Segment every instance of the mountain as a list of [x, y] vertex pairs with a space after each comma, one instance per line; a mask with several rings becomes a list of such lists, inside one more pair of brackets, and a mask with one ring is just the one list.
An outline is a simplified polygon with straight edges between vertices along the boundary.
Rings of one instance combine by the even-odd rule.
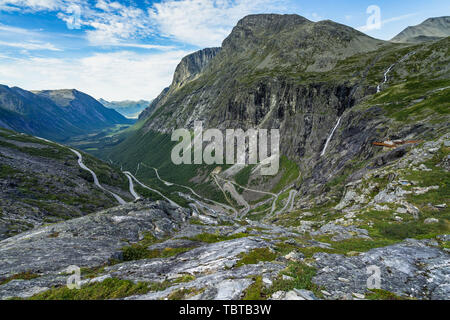
[[0, 128], [0, 239], [2, 239], [46, 223], [52, 223], [88, 214], [103, 209], [118, 205], [119, 203], [110, 192], [114, 192], [127, 201], [131, 201], [133, 197], [129, 192], [128, 178], [116, 168], [89, 155], [83, 154], [83, 162], [97, 174], [100, 183], [105, 190], [96, 187], [92, 175], [78, 165], [78, 156], [69, 148], [52, 142], [9, 130]]
[[415, 26], [408, 27], [392, 39], [391, 40], [392, 42], [401, 43], [419, 43], [427, 41], [431, 41], [438, 40], [450, 36], [450, 16], [445, 16], [443, 17], [429, 18], [420, 24]]
[[[190, 166], [174, 166], [170, 159], [170, 151], [174, 143], [170, 141], [170, 134], [174, 128], [192, 128], [195, 120], [202, 120], [204, 128], [279, 128], [281, 136], [281, 152], [285, 160], [280, 175], [265, 185], [266, 191], [276, 186], [279, 179], [289, 171], [286, 167], [298, 167], [295, 177], [302, 181], [301, 188], [309, 193], [333, 178], [353, 161], [363, 161], [374, 156], [379, 151], [373, 148], [371, 142], [377, 139], [386, 139], [386, 135], [405, 137], [412, 134], [411, 130], [434, 130], [433, 126], [426, 122], [418, 127], [407, 122], [394, 133], [391, 129], [394, 110], [379, 106], [370, 110], [367, 100], [384, 101], [379, 95], [375, 95], [378, 86], [385, 90], [384, 73], [395, 63], [395, 67], [389, 76], [389, 85], [400, 84], [407, 78], [412, 82], [411, 87], [415, 86], [421, 76], [426, 83], [445, 77], [448, 59], [445, 53], [447, 40], [413, 49], [403, 44], [394, 44], [374, 39], [352, 28], [329, 21], [313, 22], [296, 15], [252, 15], [242, 19], [223, 42], [221, 49], [202, 50], [183, 59], [175, 71], [173, 83], [152, 102], [150, 115], [145, 110], [130, 134], [107, 152], [112, 159], [134, 170], [140, 162], [147, 162], [156, 167], [167, 177], [189, 183], [197, 176], [202, 176], [201, 169]], [[326, 160], [321, 155], [330, 132], [341, 116], [341, 122]], [[410, 97], [419, 95], [407, 87], [406, 94]], [[206, 58], [208, 63], [197, 63]], [[161, 152], [155, 155], [155, 148]], [[208, 178], [201, 180], [208, 184]]]
[[[223, 42], [221, 49], [202, 50], [183, 59], [176, 70], [172, 84], [153, 101], [151, 113], [143, 112], [137, 124], [122, 134], [102, 152], [115, 162], [132, 171], [149, 183], [160, 183], [152, 170], [142, 166], [158, 167], [160, 177], [171, 182], [192, 187], [201, 195], [214, 200], [225, 201], [241, 210], [245, 203], [240, 196], [250, 204], [251, 212], [266, 212], [260, 216], [269, 220], [272, 212], [263, 201], [268, 195], [238, 188], [232, 197], [223, 188], [226, 180], [217, 181], [214, 177], [218, 165], [174, 165], [171, 160], [171, 151], [175, 143], [171, 141], [170, 133], [176, 128], [192, 129], [195, 120], [203, 120], [203, 128], [240, 128], [244, 129], [255, 128], [280, 129], [280, 148], [281, 154], [280, 169], [275, 176], [261, 177], [254, 166], [219, 166], [220, 178], [234, 181], [246, 188], [277, 194], [285, 201], [294, 199], [296, 208], [337, 205], [347, 184], [357, 179], [363, 172], [396, 159], [394, 154], [386, 157], [384, 149], [373, 145], [376, 141], [437, 139], [448, 130], [449, 114], [448, 96], [450, 83], [448, 46], [450, 38], [418, 45], [398, 44], [377, 40], [349, 27], [329, 21], [313, 22], [296, 15], [254, 15], [243, 18]], [[293, 186], [298, 198], [290, 196]], [[169, 192], [181, 191], [172, 186]]]
[[[108, 164], [81, 154], [108, 190], [126, 198], [127, 176], [131, 195], [135, 180], [137, 192], [145, 198], [85, 215], [82, 208], [79, 217], [46, 225], [34, 224], [35, 228], [0, 241], [0, 299], [144, 299], [347, 300], [403, 300], [407, 299], [444, 300], [449, 298], [450, 194], [450, 37], [417, 44], [388, 42], [375, 39], [349, 27], [329, 21], [313, 22], [296, 15], [264, 15], [250, 15], [240, 20], [220, 48], [203, 49], [182, 59], [169, 86], [141, 114], [136, 124], [118, 132], [105, 132], [88, 143]], [[85, 182], [72, 174], [65, 190], [61, 185], [62, 175], [76, 169], [74, 150], [48, 142], [39, 147], [41, 140], [2, 129], [0, 160], [3, 165], [0, 186], [6, 190], [0, 196], [9, 201], [0, 213], [14, 228], [14, 218], [24, 218], [7, 208], [27, 194], [26, 205], [37, 199], [51, 206], [56, 197], [45, 198], [56, 182], [57, 194], [77, 191]], [[280, 170], [274, 176], [261, 176], [258, 165], [201, 164], [176, 166], [171, 160], [171, 133], [178, 128], [192, 129], [197, 120], [203, 121], [203, 128], [280, 129]], [[67, 289], [68, 266], [80, 266], [81, 280], [79, 291]], [[40, 181], [27, 183], [28, 170], [39, 164]], [[96, 187], [94, 198], [112, 194]], [[61, 170], [60, 177], [46, 178], [56, 170]], [[34, 211], [26, 209], [20, 212], [26, 217]], [[377, 288], [369, 290], [368, 281]]]
[[127, 119], [116, 111], [105, 107], [92, 97], [77, 90], [60, 90], [28, 91], [15, 87], [0, 85], [0, 125], [6, 128], [58, 141], [62, 141], [75, 135], [79, 135], [118, 124], [129, 124], [133, 122]]
[[112, 101], [110, 102], [103, 99], [99, 99], [99, 102], [105, 106], [105, 107], [110, 108], [115, 110], [124, 116], [131, 119], [137, 119], [142, 111], [150, 105], [151, 101], [142, 100], [136, 101], [124, 100], [126, 101]]

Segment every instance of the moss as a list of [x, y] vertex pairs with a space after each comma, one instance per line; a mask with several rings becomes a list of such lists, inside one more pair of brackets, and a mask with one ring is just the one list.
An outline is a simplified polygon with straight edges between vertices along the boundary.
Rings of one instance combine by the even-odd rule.
[[106, 265], [111, 265], [115, 264], [116, 261], [110, 261], [108, 264], [100, 266], [92, 267], [84, 267], [80, 268], [80, 276], [86, 279], [91, 279], [96, 277], [103, 273]]
[[123, 257], [123, 261], [129, 261], [145, 259], [163, 258], [167, 258], [187, 251], [192, 248], [165, 248], [161, 250], [159, 249], [155, 249], [151, 250], [147, 249], [147, 246], [143, 246], [138, 244], [139, 245], [133, 245], [122, 248]]
[[420, 222], [415, 222], [392, 224], [379, 224], [378, 227], [382, 236], [388, 239], [401, 240], [408, 238], [430, 238], [448, 231], [448, 225], [443, 221], [437, 224], [431, 225], [423, 224], [425, 223], [418, 221]]
[[134, 295], [142, 295], [159, 287], [150, 283], [142, 282], [135, 283], [129, 280], [123, 280], [114, 278], [110, 278], [103, 281], [90, 284], [83, 286], [79, 289], [69, 289], [65, 287], [54, 288], [35, 295], [30, 298], [30, 300], [95, 300], [118, 299]]
[[201, 225], [206, 225], [199, 219], [197, 218], [193, 218], [189, 220], [190, 224]]
[[0, 285], [3, 285], [13, 280], [30, 280], [39, 277], [39, 275], [34, 273], [30, 271], [25, 271], [27, 272], [22, 272], [11, 276], [6, 278], [0, 279]]
[[316, 269], [307, 265], [303, 263], [291, 263], [288, 267], [284, 273], [289, 276], [295, 279], [291, 280], [284, 280], [280, 277], [273, 282], [272, 286], [268, 289], [268, 293], [272, 294], [277, 291], [288, 291], [294, 289], [304, 289], [309, 290], [313, 292], [319, 297], [321, 297], [320, 287], [316, 285], [311, 281], [316, 274]]
[[213, 243], [230, 240], [241, 238], [250, 236], [246, 233], [239, 233], [232, 235], [228, 236], [224, 236], [216, 234], [203, 233], [197, 235], [193, 237], [187, 238], [188, 240], [205, 242], [208, 243]]
[[274, 293], [278, 291], [289, 291], [295, 289], [304, 289], [312, 291], [317, 297], [322, 297], [321, 288], [313, 283], [311, 279], [315, 276], [316, 272], [314, 268], [301, 263], [291, 263], [282, 273], [293, 278], [293, 280], [285, 280], [280, 276], [273, 280], [273, 284], [269, 288], [265, 288], [263, 285], [261, 276], [256, 276], [253, 284], [246, 289], [244, 296], [244, 300], [264, 300], [270, 297]]
[[370, 289], [370, 292], [365, 295], [366, 299], [371, 300], [411, 300], [408, 298], [402, 297], [397, 295], [394, 293], [385, 290], [379, 289]]
[[189, 274], [185, 274], [187, 275], [184, 275], [178, 278], [173, 281], [175, 283], [183, 283], [190, 282], [196, 279], [195, 276]]
[[181, 288], [183, 289], [179, 289], [173, 292], [168, 296], [168, 300], [183, 300], [190, 296], [200, 293], [200, 291], [195, 289], [196, 288]]
[[262, 280], [262, 276], [257, 276], [255, 279], [253, 284], [248, 287], [245, 291], [244, 295], [243, 300], [261, 300], [262, 298], [262, 292], [264, 288]]
[[270, 249], [266, 248], [257, 248], [252, 250], [247, 253], [241, 253], [240, 256], [240, 260], [236, 263], [236, 267], [241, 267], [239, 266], [250, 264], [256, 264], [260, 262], [261, 261], [272, 261], [276, 259], [277, 255], [277, 254], [271, 251]]

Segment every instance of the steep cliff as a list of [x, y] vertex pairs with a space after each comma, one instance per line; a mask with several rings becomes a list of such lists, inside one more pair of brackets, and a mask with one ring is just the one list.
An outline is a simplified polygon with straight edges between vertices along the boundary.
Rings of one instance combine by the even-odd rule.
[[[171, 87], [155, 100], [154, 110], [148, 118], [142, 117], [138, 129], [110, 152], [111, 158], [133, 169], [141, 162], [149, 162], [171, 178], [183, 171], [192, 173], [191, 178], [203, 175], [182, 166], [177, 167], [170, 164], [170, 133], [176, 128], [192, 128], [195, 120], [203, 121], [204, 128], [257, 128], [280, 129], [282, 155], [297, 165], [296, 179], [283, 179], [288, 169], [283, 167], [272, 183], [264, 183], [250, 174], [249, 184], [268, 191], [282, 183], [284, 188], [295, 182], [302, 195], [322, 194], [327, 183], [345, 174], [346, 170], [369, 164], [382, 150], [373, 146], [372, 142], [411, 137], [418, 139], [437, 135], [448, 122], [448, 112], [443, 104], [434, 102], [448, 95], [449, 59], [447, 46], [449, 39], [413, 46], [389, 43], [374, 39], [351, 28], [330, 21], [312, 22], [297, 15], [253, 15], [242, 19], [223, 42], [222, 48], [200, 73], [192, 77], [176, 75]], [[157, 144], [164, 145], [166, 155], [153, 156]], [[178, 71], [186, 69], [186, 61], [180, 64]]]

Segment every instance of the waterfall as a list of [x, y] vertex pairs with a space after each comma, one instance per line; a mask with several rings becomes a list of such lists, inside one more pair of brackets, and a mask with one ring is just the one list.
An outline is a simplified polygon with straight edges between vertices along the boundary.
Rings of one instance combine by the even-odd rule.
[[392, 65], [388, 68], [384, 74], [384, 81], [380, 84], [377, 86], [377, 93], [381, 92], [381, 85], [382, 85], [386, 83], [388, 79], [387, 76], [390, 71], [391, 71], [395, 64]]
[[335, 131], [339, 125], [341, 120], [342, 116], [338, 119], [337, 123], [331, 132], [326, 141], [325, 145], [321, 154], [322, 157], [325, 154], [327, 147], [333, 136]]

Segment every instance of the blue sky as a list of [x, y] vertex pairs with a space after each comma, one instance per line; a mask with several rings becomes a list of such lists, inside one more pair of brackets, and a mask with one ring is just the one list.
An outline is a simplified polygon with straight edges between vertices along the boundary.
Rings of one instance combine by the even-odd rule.
[[[371, 1], [351, 0], [332, 1], [274, 0], [126, 0], [122, 1], [94, 0], [0, 0], [0, 83], [31, 90], [67, 88], [76, 88], [99, 98], [110, 100], [141, 99], [152, 99], [166, 86], [170, 84], [175, 67], [181, 58], [189, 53], [205, 47], [219, 46], [239, 19], [251, 13], [296, 13], [314, 21], [328, 19], [354, 27], [374, 37], [388, 40], [409, 25], [415, 25], [430, 17], [450, 15], [450, 0]], [[366, 10], [375, 4], [380, 10], [381, 25], [375, 27], [367, 24], [368, 18], [376, 12]]]

